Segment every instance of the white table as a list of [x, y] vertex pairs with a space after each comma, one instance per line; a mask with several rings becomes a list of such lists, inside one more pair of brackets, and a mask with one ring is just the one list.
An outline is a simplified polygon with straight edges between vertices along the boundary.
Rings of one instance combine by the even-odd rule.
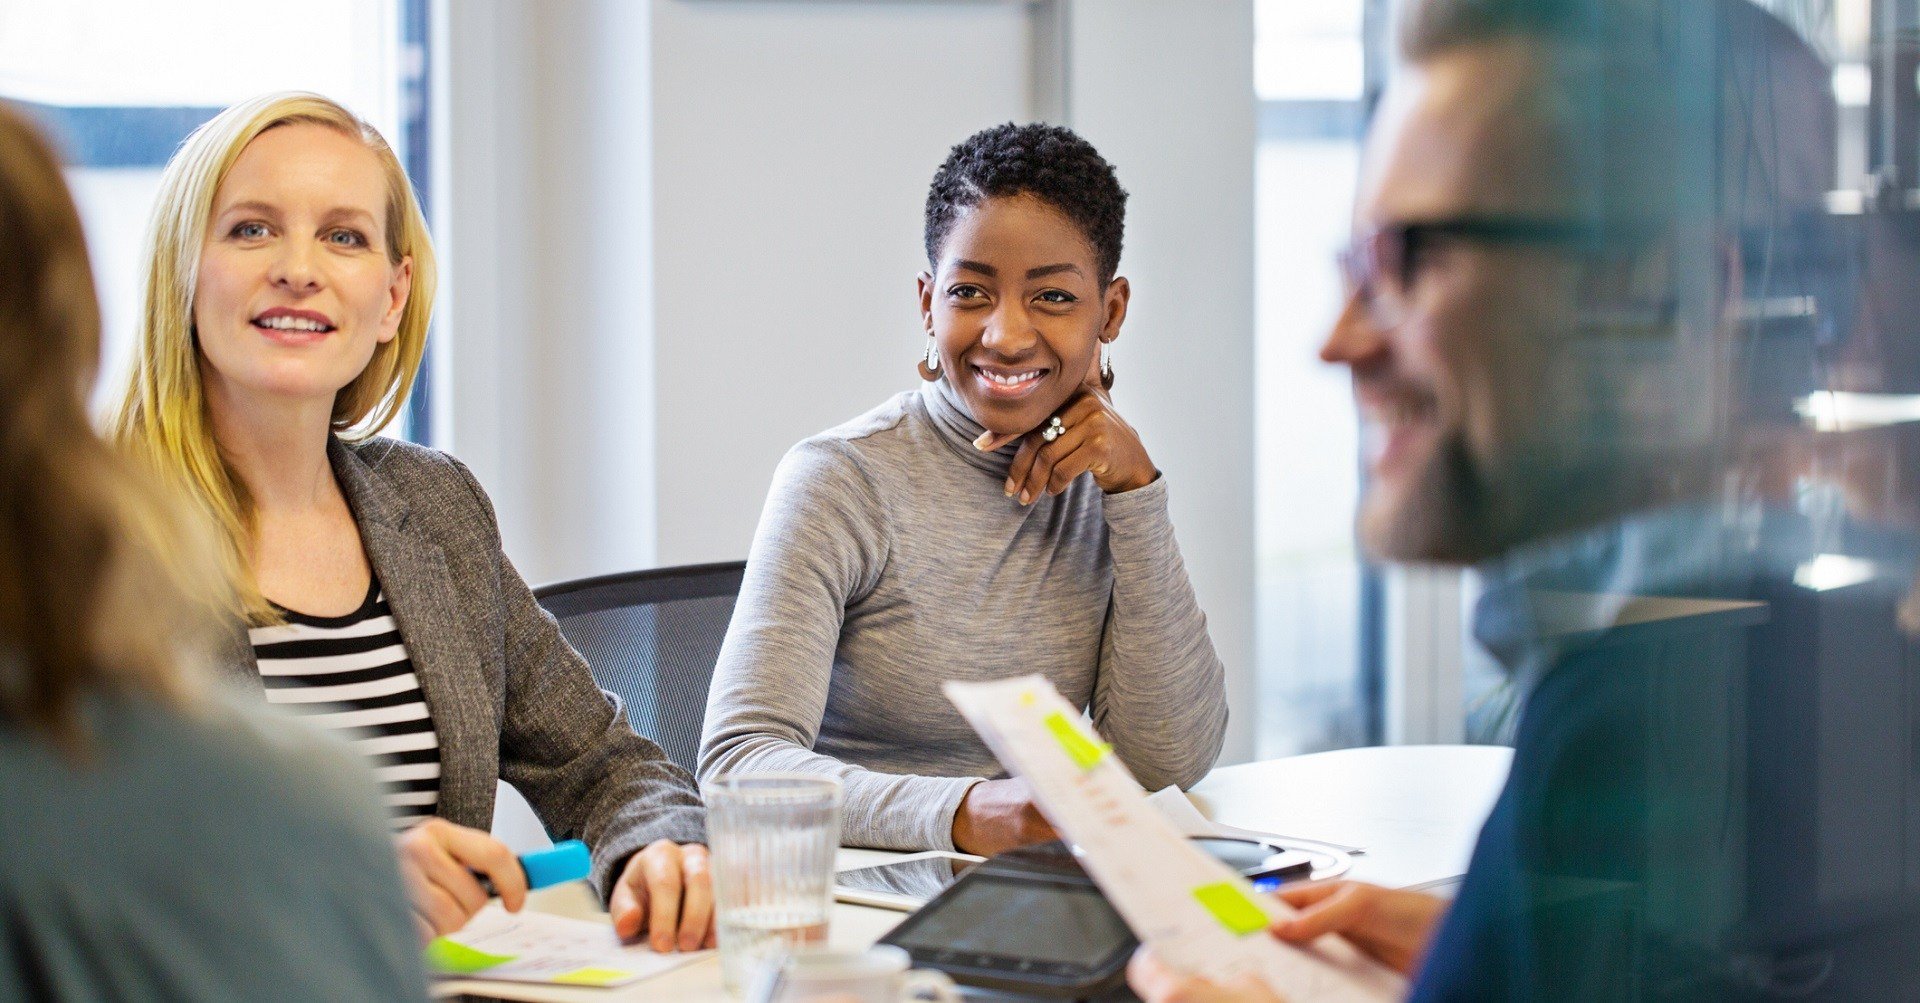
[[[1213, 772], [1190, 792], [1201, 811], [1218, 822], [1291, 836], [1365, 846], [1368, 852], [1356, 857], [1352, 878], [1400, 887], [1444, 885], [1464, 872], [1476, 834], [1506, 776], [1512, 754], [1504, 748], [1457, 746], [1404, 746], [1345, 750], [1223, 768]], [[470, 980], [436, 983], [436, 995], [467, 993], [513, 1000], [585, 1003], [644, 1000], [657, 1003], [718, 1003], [729, 999], [722, 987], [718, 957], [708, 958], [618, 990], [537, 986]], [[829, 940], [834, 947], [867, 947], [904, 918], [904, 913], [838, 903], [833, 906]], [[583, 882], [533, 893], [531, 907], [556, 914], [605, 921], [607, 917]], [[842, 849], [840, 866], [857, 866], [894, 856], [880, 851]]]
[[1349, 877], [1390, 887], [1438, 888], [1464, 874], [1481, 823], [1490, 811], [1511, 764], [1511, 749], [1492, 746], [1396, 746], [1341, 750], [1217, 769], [1188, 792], [1201, 812], [1217, 822], [1277, 834], [1365, 847], [1367, 852], [1356, 856]]

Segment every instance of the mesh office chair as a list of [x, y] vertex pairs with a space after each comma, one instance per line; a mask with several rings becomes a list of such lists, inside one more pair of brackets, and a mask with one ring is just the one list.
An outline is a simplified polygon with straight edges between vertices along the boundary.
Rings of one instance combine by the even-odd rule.
[[539, 603], [556, 618], [565, 637], [586, 659], [599, 686], [622, 698], [635, 731], [656, 741], [676, 764], [695, 771], [710, 682], [742, 580], [744, 560], [622, 573], [548, 585], [534, 590]]

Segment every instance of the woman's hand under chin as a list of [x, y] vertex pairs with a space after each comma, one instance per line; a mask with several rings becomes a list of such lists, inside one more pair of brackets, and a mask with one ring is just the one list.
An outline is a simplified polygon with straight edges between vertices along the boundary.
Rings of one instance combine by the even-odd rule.
[[996, 450], [1017, 438], [1022, 441], [1004, 486], [1007, 496], [1017, 496], [1024, 506], [1046, 495], [1062, 493], [1079, 475], [1090, 472], [1103, 492], [1110, 494], [1133, 490], [1149, 484], [1159, 475], [1136, 431], [1116, 411], [1107, 390], [1091, 379], [1053, 415], [1063, 429], [1049, 442], [1045, 434], [1052, 421], [1022, 435], [984, 435], [974, 445], [984, 451]]

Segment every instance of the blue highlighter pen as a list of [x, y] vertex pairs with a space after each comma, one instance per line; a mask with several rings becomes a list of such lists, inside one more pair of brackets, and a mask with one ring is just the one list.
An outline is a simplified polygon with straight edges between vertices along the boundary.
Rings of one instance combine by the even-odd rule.
[[[518, 858], [530, 890], [539, 889], [588, 877], [591, 866], [591, 858], [587, 846], [580, 840], [567, 840], [554, 845], [549, 849], [523, 854]], [[482, 887], [491, 898], [498, 894], [491, 881], [486, 876], [476, 875]]]

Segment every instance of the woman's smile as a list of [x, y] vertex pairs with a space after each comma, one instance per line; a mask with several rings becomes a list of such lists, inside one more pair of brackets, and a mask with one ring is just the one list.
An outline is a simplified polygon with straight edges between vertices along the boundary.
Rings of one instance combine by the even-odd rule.
[[974, 362], [975, 381], [983, 394], [992, 399], [1011, 400], [1025, 398], [1039, 389], [1044, 384], [1044, 378], [1050, 371], [1044, 367], [1014, 367]]
[[1127, 287], [1123, 280], [1105, 286], [1100, 256], [1081, 225], [1056, 206], [1028, 193], [986, 199], [956, 215], [930, 271], [918, 281], [925, 327], [941, 365], [925, 367], [924, 376], [946, 379], [972, 417], [996, 436], [1024, 435], [1041, 425], [1083, 388], [1096, 367], [1102, 343], [1118, 331]]
[[318, 311], [279, 307], [273, 307], [259, 313], [250, 320], [250, 324], [270, 341], [287, 345], [308, 345], [322, 340], [337, 329], [331, 319]]

